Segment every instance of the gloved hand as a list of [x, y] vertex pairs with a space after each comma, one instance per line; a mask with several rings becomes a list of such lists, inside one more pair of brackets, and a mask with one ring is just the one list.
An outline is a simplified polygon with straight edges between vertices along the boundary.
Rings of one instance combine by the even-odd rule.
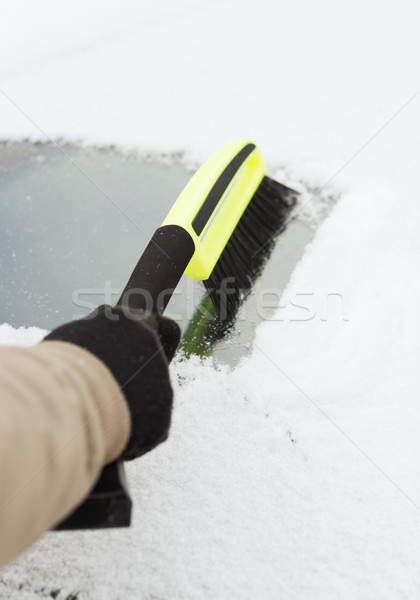
[[102, 305], [85, 318], [62, 325], [46, 336], [45, 341], [54, 340], [68, 342], [78, 345], [92, 353], [108, 367], [119, 384], [128, 404], [132, 422], [131, 435], [121, 458], [130, 460], [142, 455], [167, 439], [170, 426], [173, 394], [169, 377], [168, 364], [172, 359], [180, 340], [180, 329], [174, 321], [157, 315], [145, 315], [144, 311], [131, 311], [127, 317], [121, 308]]

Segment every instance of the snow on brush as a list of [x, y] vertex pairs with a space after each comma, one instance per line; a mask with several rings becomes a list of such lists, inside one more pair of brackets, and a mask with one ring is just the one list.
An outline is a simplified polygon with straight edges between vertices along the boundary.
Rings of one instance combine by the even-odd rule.
[[[170, 439], [155, 451], [126, 467], [134, 504], [134, 525], [128, 530], [49, 533], [0, 574], [0, 598], [29, 600], [54, 597], [60, 600], [179, 599], [409, 599], [417, 597], [420, 584], [420, 410], [420, 327], [418, 318], [420, 235], [418, 140], [420, 136], [418, 58], [420, 47], [415, 26], [420, 12], [416, 2], [356, 1], [345, 7], [332, 1], [292, 3], [262, 0], [257, 7], [251, 1], [156, 3], [90, 3], [85, 20], [74, 17], [86, 5], [70, 3], [58, 19], [51, 1], [8, 3], [0, 39], [7, 47], [0, 68], [2, 137], [23, 138], [61, 137], [160, 152], [185, 151], [199, 161], [228, 139], [250, 135], [260, 142], [271, 171], [286, 164], [295, 177], [322, 186], [332, 179], [342, 198], [316, 234], [291, 279], [274, 318], [259, 326], [251, 354], [234, 370], [196, 359], [176, 362], [171, 369], [176, 405]], [[35, 343], [42, 334], [0, 326], [0, 343]]]

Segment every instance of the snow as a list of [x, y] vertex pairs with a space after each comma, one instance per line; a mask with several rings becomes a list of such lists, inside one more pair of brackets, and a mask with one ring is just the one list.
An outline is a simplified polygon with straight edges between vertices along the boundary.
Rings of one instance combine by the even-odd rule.
[[36, 327], [25, 327], [15, 328], [6, 323], [0, 325], [0, 345], [3, 346], [9, 345], [30, 346], [39, 342], [43, 339], [48, 332]]
[[[127, 469], [135, 504], [134, 526], [126, 531], [49, 534], [0, 575], [0, 598], [39, 599], [58, 589], [60, 600], [77, 591], [79, 600], [117, 598], [255, 599], [416, 598], [420, 583], [418, 561], [420, 532], [419, 379], [418, 257], [420, 252], [418, 141], [420, 135], [418, 61], [418, 2], [356, 1], [347, 6], [328, 0], [288, 2], [275, 0], [215, 2], [117, 2], [65, 3], [60, 11], [52, 1], [30, 2], [4, 2], [7, 9], [0, 25], [0, 115], [3, 138], [68, 139], [97, 144], [111, 143], [146, 153], [184, 152], [185, 159], [201, 160], [230, 138], [248, 136], [260, 143], [271, 172], [284, 172], [313, 186], [332, 186], [341, 193], [341, 201], [320, 228], [292, 277], [275, 318], [259, 327], [252, 354], [233, 371], [196, 360], [172, 366], [176, 403], [172, 433], [168, 442]], [[34, 343], [42, 337], [40, 330], [15, 331], [3, 324], [0, 329], [1, 343]]]

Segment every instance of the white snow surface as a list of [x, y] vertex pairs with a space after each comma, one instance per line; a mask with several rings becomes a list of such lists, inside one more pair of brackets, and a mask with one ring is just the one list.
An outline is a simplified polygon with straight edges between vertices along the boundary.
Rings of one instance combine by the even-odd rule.
[[[249, 136], [260, 144], [272, 172], [282, 169], [311, 185], [330, 185], [341, 193], [341, 201], [320, 228], [293, 275], [274, 319], [259, 326], [252, 354], [233, 371], [197, 360], [172, 365], [176, 396], [173, 427], [169, 441], [127, 468], [134, 504], [134, 525], [129, 530], [48, 534], [0, 575], [0, 598], [43, 599], [56, 589], [59, 600], [75, 595], [79, 600], [162, 599], [409, 599], [418, 597], [420, 582], [420, 416], [420, 332], [418, 312], [420, 234], [418, 144], [420, 138], [419, 5], [415, 0], [389, 1], [358, 0], [345, 4], [326, 0], [193, 2], [75, 1], [58, 4], [48, 0], [4, 0], [0, 25], [0, 118], [2, 138], [63, 139], [98, 144], [111, 143], [143, 153], [169, 154], [180, 151], [198, 161], [231, 138]], [[1, 343], [34, 343], [43, 336], [40, 330], [17, 330], [1, 325]], [[309, 311], [297, 308], [304, 298]]]
[[25, 327], [15, 328], [6, 323], [0, 325], [0, 346], [31, 346], [41, 341], [47, 332], [37, 327]]

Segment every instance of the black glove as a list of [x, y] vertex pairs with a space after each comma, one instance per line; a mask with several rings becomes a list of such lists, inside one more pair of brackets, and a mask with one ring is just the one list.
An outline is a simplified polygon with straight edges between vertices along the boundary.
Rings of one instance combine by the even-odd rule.
[[85, 318], [62, 325], [51, 332], [45, 339], [68, 342], [81, 346], [99, 358], [110, 370], [119, 384], [128, 404], [132, 421], [131, 436], [121, 458], [130, 460], [142, 455], [167, 439], [170, 426], [173, 394], [169, 377], [168, 364], [172, 359], [180, 340], [180, 329], [174, 321], [157, 315], [145, 315], [144, 311], [131, 311], [127, 317], [121, 308], [113, 308], [107, 305], [102, 305]]

